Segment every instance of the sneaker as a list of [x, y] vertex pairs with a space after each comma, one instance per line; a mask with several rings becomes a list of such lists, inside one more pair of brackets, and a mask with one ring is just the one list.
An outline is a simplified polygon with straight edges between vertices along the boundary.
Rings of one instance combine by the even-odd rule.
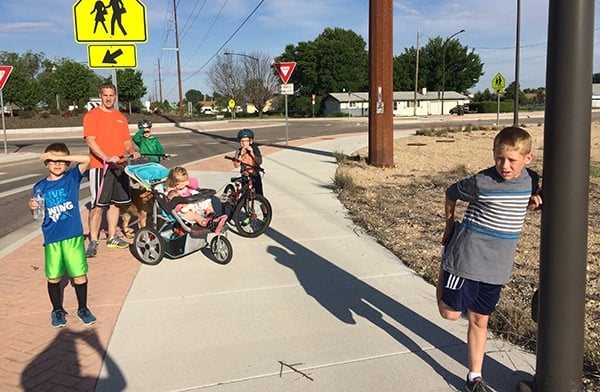
[[67, 321], [65, 315], [67, 314], [64, 310], [60, 309], [59, 310], [55, 310], [51, 312], [51, 325], [56, 328], [64, 327], [66, 325]]
[[127, 248], [131, 245], [120, 238], [118, 236], [114, 236], [114, 237], [108, 240], [107, 241], [107, 247], [110, 248], [122, 249]]
[[96, 317], [92, 314], [88, 308], [85, 308], [78, 310], [77, 315], [84, 325], [90, 325], [95, 323], [96, 321]]
[[467, 377], [467, 379], [465, 385], [465, 390], [468, 392], [494, 392], [494, 390], [487, 385], [484, 380], [480, 377], [476, 377], [473, 381], [469, 381]]
[[93, 240], [89, 242], [86, 252], [86, 257], [91, 258], [91, 257], [95, 257], [97, 254], [98, 242]]

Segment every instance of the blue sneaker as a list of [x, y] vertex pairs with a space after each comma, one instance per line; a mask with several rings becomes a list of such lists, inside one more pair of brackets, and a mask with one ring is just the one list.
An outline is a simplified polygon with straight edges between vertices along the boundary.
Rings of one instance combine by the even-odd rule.
[[67, 314], [64, 310], [60, 309], [59, 310], [55, 310], [51, 312], [51, 323], [52, 327], [59, 328], [63, 327], [66, 325], [67, 321], [65, 315]]
[[91, 325], [95, 323], [96, 321], [96, 317], [92, 314], [88, 308], [85, 308], [78, 310], [77, 315], [84, 325]]

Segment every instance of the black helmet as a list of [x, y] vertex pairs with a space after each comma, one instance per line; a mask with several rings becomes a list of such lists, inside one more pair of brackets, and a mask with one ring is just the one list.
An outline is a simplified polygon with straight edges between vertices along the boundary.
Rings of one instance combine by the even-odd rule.
[[254, 134], [252, 130], [250, 129], [245, 128], [240, 130], [237, 135], [238, 140], [242, 139], [248, 137], [246, 138], [254, 139]]
[[152, 127], [152, 123], [151, 120], [144, 119], [138, 122], [138, 127], [139, 129], [146, 128], [150, 128]]

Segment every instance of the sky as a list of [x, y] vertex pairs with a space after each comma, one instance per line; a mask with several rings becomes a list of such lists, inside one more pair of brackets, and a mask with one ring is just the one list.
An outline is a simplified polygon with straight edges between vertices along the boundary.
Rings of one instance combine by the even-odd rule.
[[[228, 52], [247, 54], [258, 52], [273, 57], [280, 55], [288, 44], [296, 45], [300, 42], [313, 41], [327, 28], [339, 27], [359, 34], [368, 44], [369, 0], [175, 0], [183, 94], [193, 88], [207, 94], [212, 94], [207, 78], [207, 72], [216, 56]], [[420, 46], [437, 37], [446, 38], [461, 30], [466, 30], [453, 38], [474, 51], [481, 57], [484, 74], [470, 92], [490, 90], [493, 77], [499, 72], [504, 76], [507, 85], [515, 79], [517, 1], [443, 0], [393, 0], [393, 55], [400, 55], [408, 48], [417, 46], [417, 34], [420, 33]], [[0, 2], [0, 50], [22, 54], [28, 51], [42, 53], [50, 60], [66, 58], [88, 64], [88, 44], [75, 42], [74, 10], [78, 16], [77, 31], [94, 25], [93, 11], [96, 0], [59, 1], [21, 0]], [[178, 99], [178, 84], [173, 0], [122, 0], [127, 11], [122, 17], [124, 29], [147, 34], [147, 42], [127, 43], [148, 90], [147, 99], [159, 94], [159, 64], [163, 98], [172, 102]], [[545, 86], [547, 35], [548, 0], [521, 0], [521, 11], [519, 79], [522, 88], [536, 88]], [[600, 41], [598, 27], [594, 31], [594, 73], [600, 72]], [[111, 75], [111, 69], [93, 68], [100, 76]], [[595, 25], [598, 25], [600, 0], [595, 0]], [[143, 27], [143, 5], [146, 13], [145, 31]], [[110, 30], [110, 17], [105, 24]], [[108, 41], [105, 45], [113, 45], [115, 41]], [[112, 0], [102, 0], [106, 5]]]

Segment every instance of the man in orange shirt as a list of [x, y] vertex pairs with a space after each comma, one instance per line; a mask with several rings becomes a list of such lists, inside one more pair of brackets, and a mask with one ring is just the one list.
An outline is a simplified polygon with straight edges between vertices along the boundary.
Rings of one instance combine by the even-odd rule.
[[119, 217], [119, 207], [131, 203], [129, 188], [129, 177], [115, 165], [127, 154], [139, 159], [140, 154], [134, 150], [134, 145], [130, 135], [127, 118], [114, 107], [117, 95], [115, 86], [109, 82], [100, 87], [101, 106], [93, 109], [86, 114], [83, 121], [83, 134], [90, 151], [91, 162], [89, 175], [91, 196], [91, 209], [89, 215], [90, 240], [86, 253], [86, 257], [95, 257], [97, 252], [99, 234], [103, 211], [107, 209], [108, 238], [107, 243], [108, 248], [126, 248], [130, 245], [117, 236], [117, 228]]

